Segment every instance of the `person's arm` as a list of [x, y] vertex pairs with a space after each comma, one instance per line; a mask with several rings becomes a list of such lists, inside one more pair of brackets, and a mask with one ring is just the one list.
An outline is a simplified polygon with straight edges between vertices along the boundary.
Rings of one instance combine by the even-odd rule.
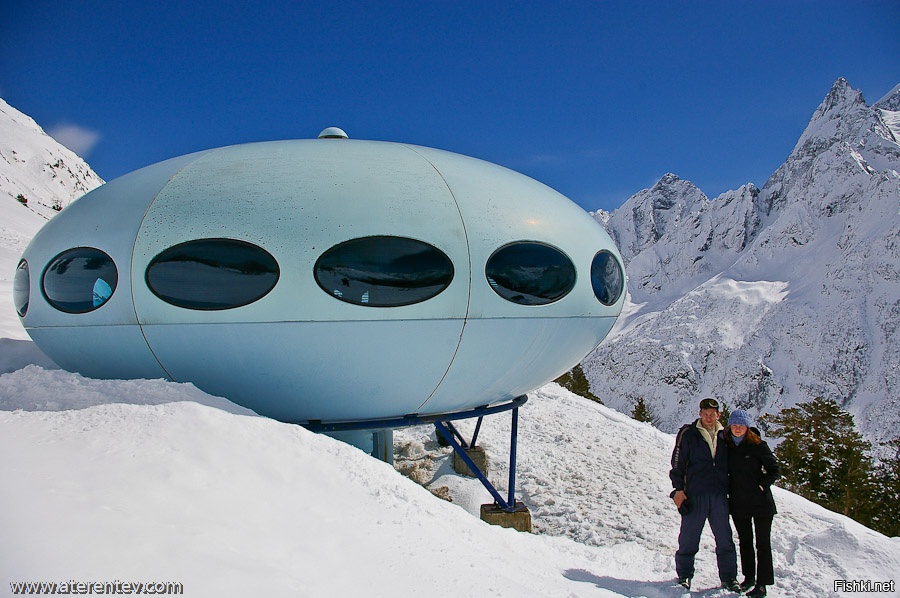
[[760, 479], [760, 487], [763, 491], [773, 485], [780, 476], [780, 467], [767, 443], [763, 441], [760, 445], [760, 459], [763, 470], [763, 474]]
[[685, 489], [685, 469], [687, 462], [687, 452], [682, 442], [683, 436], [685, 429], [683, 428], [676, 437], [676, 441], [671, 460], [671, 468], [669, 474], [670, 479], [674, 489], [670, 496], [679, 508], [686, 498]]

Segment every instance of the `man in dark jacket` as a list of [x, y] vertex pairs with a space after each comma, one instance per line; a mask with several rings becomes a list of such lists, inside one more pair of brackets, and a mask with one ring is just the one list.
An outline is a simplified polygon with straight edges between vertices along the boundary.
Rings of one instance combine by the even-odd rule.
[[678, 583], [689, 590], [695, 570], [694, 563], [704, 525], [708, 520], [715, 539], [718, 570], [723, 587], [738, 593], [736, 552], [729, 520], [728, 488], [728, 454], [727, 443], [723, 441], [723, 428], [719, 421], [719, 404], [715, 399], [705, 398], [700, 403], [700, 417], [691, 424], [684, 425], [678, 433], [671, 461], [670, 476], [674, 489], [671, 495], [682, 516], [678, 550], [675, 555], [675, 561]]

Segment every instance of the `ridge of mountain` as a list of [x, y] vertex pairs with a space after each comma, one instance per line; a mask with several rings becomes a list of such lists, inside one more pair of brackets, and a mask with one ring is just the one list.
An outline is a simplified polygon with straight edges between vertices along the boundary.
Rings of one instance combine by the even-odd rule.
[[759, 190], [752, 183], [709, 200], [692, 184], [668, 173], [652, 188], [635, 194], [610, 215], [605, 225], [619, 245], [626, 263], [630, 301], [611, 335], [582, 363], [594, 393], [627, 414], [642, 397], [666, 431], [695, 415], [700, 396], [716, 396], [732, 408], [741, 407], [757, 416], [821, 396], [833, 399], [854, 414], [862, 431], [874, 441], [890, 440], [900, 420], [897, 395], [900, 388], [900, 243], [900, 145], [895, 130], [900, 102], [900, 85], [873, 108], [843, 79], [838, 79], [820, 104], [790, 155]]
[[47, 220], [75, 199], [105, 182], [87, 165], [83, 159], [48, 135], [33, 119], [14, 108], [0, 97], [0, 201], [15, 200], [20, 196], [26, 200], [25, 207]]
[[[21, 255], [36, 232], [60, 210], [85, 193], [100, 185], [104, 182], [81, 158], [48, 135], [35, 121], [0, 99], [0, 297], [1, 303], [11, 309], [12, 279]], [[0, 319], [0, 338], [27, 339], [27, 334], [18, 322], [7, 324]]]

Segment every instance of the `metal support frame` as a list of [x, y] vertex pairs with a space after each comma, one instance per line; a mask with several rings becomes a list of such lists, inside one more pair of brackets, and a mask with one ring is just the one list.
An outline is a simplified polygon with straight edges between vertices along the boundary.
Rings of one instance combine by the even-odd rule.
[[478, 435], [483, 421], [483, 416], [480, 416], [478, 419], [475, 430], [472, 437], [471, 446], [476, 446], [477, 440]]
[[[319, 420], [313, 420], [306, 422], [295, 422], [311, 431], [323, 433], [362, 430], [392, 429], [424, 424], [433, 424], [439, 434], [454, 450], [485, 487], [495, 500], [500, 509], [507, 512], [515, 512], [522, 508], [522, 503], [515, 502], [515, 489], [518, 425], [518, 408], [528, 400], [527, 395], [520, 395], [509, 402], [498, 405], [478, 407], [467, 411], [446, 414], [428, 415], [411, 414], [402, 417], [386, 419], [344, 422], [323, 422]], [[510, 445], [509, 482], [508, 499], [504, 499], [490, 481], [466, 453], [466, 449], [474, 447], [484, 416], [502, 412], [512, 410], [512, 424]], [[471, 442], [467, 443], [459, 432], [451, 422], [462, 419], [470, 419], [474, 417], [479, 417]]]
[[298, 424], [314, 432], [326, 432], [390, 428], [401, 428], [424, 424], [432, 424], [439, 421], [444, 422], [481, 417], [517, 408], [524, 404], [528, 399], [527, 395], [520, 395], [511, 401], [500, 405], [484, 406], [461, 412], [427, 415], [411, 414], [401, 417], [385, 419], [342, 422], [324, 422], [320, 420], [300, 421], [287, 421], [285, 422]]
[[471, 448], [475, 446], [475, 441], [474, 437], [471, 444], [467, 443], [462, 435], [452, 423], [448, 421], [447, 422], [443, 422], [446, 428], [452, 435], [457, 441], [462, 448], [467, 449]]
[[[521, 506], [516, 504], [515, 495], [518, 414], [518, 404], [512, 408], [512, 419], [510, 449], [508, 496], [506, 501], [490, 481], [467, 454], [464, 440], [460, 444], [454, 436], [460, 435], [450, 422], [435, 421], [434, 425], [439, 435], [443, 437], [493, 497], [500, 509], [506, 512], [514, 512]], [[478, 421], [471, 445], [473, 448], [483, 419], [482, 415]]]

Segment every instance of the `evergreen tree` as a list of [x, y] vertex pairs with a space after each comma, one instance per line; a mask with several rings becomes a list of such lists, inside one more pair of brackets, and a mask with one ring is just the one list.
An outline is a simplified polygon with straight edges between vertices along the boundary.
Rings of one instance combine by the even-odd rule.
[[602, 400], [591, 392], [589, 382], [586, 377], [580, 364], [578, 364], [573, 369], [556, 379], [555, 382], [574, 393], [594, 401], [598, 403], [603, 404]]
[[832, 510], [842, 513], [866, 523], [874, 491], [873, 475], [874, 467], [870, 454], [871, 446], [856, 429], [852, 415], [839, 407], [835, 401], [818, 398], [782, 411], [778, 414], [764, 418], [770, 424], [769, 435], [784, 439], [774, 452], [782, 465], [783, 484], [789, 489]]
[[649, 423], [654, 426], [658, 425], [658, 419], [653, 416], [643, 397], [639, 397], [636, 402], [632, 412], [632, 418], [638, 421]]
[[728, 427], [728, 421], [730, 417], [730, 409], [727, 405], [720, 401], [720, 412], [719, 421], [723, 427]]
[[875, 490], [873, 498], [870, 502], [871, 507], [870, 522], [866, 524], [890, 537], [900, 536], [900, 437], [887, 444], [893, 449], [893, 456], [881, 462], [876, 469], [874, 478], [875, 484]]

